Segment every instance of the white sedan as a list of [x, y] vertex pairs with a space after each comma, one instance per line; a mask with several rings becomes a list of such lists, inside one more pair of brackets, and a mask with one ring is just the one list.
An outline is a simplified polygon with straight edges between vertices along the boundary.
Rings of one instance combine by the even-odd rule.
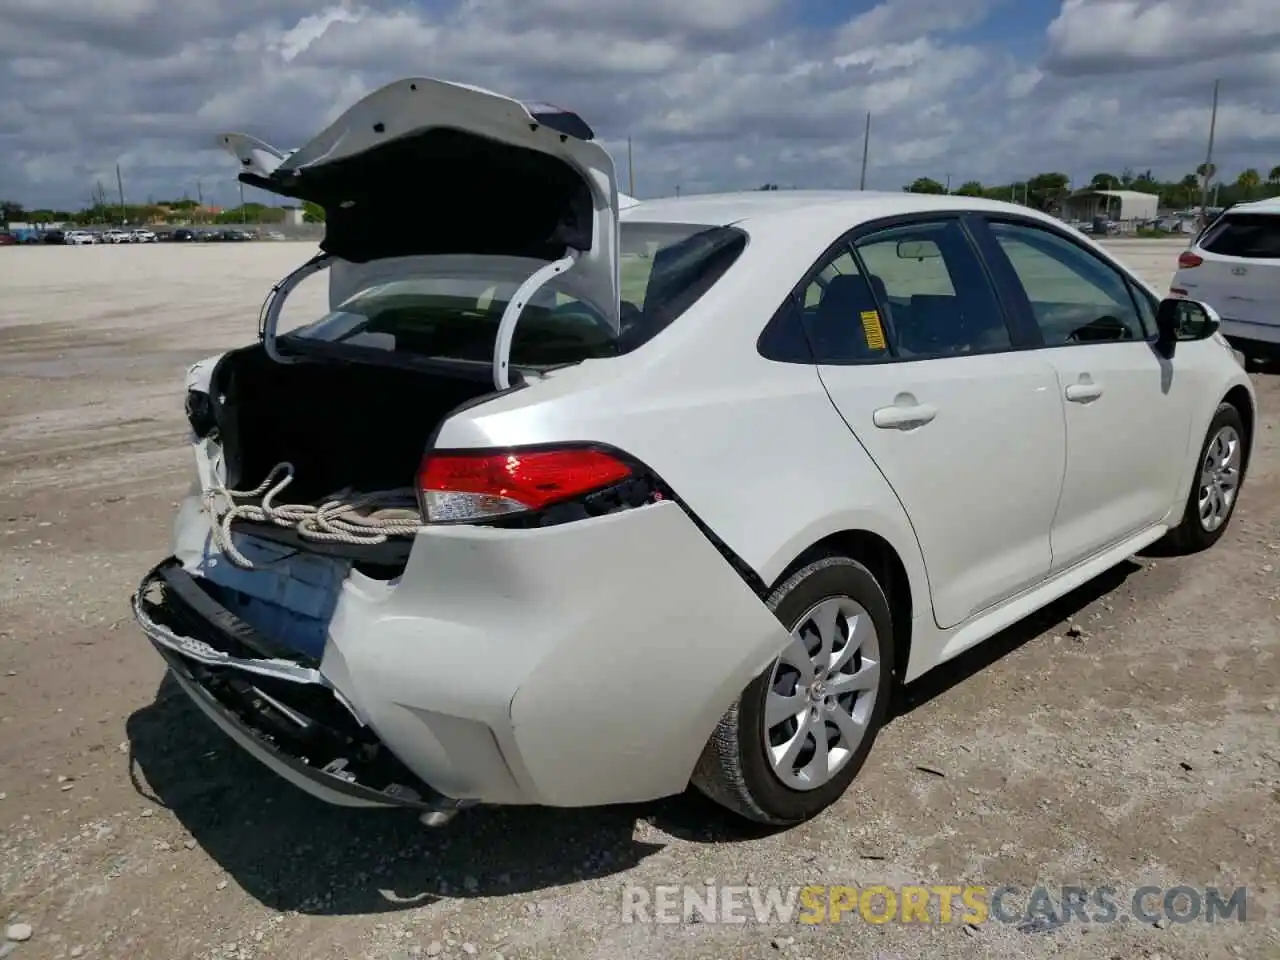
[[[274, 290], [257, 341], [190, 369], [187, 402], [197, 481], [178, 512], [170, 554], [144, 580], [133, 600], [137, 619], [191, 699], [247, 751], [302, 789], [338, 805], [413, 808], [431, 825], [474, 803], [579, 806], [648, 800], [696, 786], [737, 815], [771, 825], [804, 822], [841, 797], [868, 756], [896, 685], [912, 681], [1159, 540], [1187, 552], [1209, 547], [1227, 530], [1249, 461], [1256, 420], [1254, 391], [1205, 305], [1162, 298], [1090, 239], [1024, 207], [964, 197], [905, 194], [765, 192], [635, 202], [620, 213], [613, 161], [576, 114], [417, 77], [375, 91], [297, 152], [225, 135], [246, 182], [326, 209], [323, 249]], [[331, 312], [288, 334], [276, 330], [281, 307], [298, 281], [327, 269]]]

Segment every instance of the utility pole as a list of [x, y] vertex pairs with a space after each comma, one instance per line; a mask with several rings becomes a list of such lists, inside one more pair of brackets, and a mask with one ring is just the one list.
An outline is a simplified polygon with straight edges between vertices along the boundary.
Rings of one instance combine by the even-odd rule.
[[1207, 150], [1201, 194], [1201, 212], [1202, 226], [1207, 225], [1208, 186], [1213, 173], [1212, 162], [1213, 150], [1216, 126], [1216, 117], [1218, 105], [1220, 80], [1215, 80], [1214, 84], [1211, 117]]
[[946, 182], [945, 191], [948, 196], [951, 192], [951, 177], [950, 173], [946, 173]]
[[238, 181], [240, 197], [240, 205], [242, 216], [242, 224], [247, 224], [247, 213], [245, 205], [244, 192], [244, 186], [243, 182]]
[[634, 169], [632, 139], [629, 135], [627, 141], [629, 188], [629, 195], [635, 198], [635, 188]]
[[860, 190], [866, 190], [866, 177], [869, 148], [869, 140], [871, 120], [871, 114], [869, 110], [866, 115], [864, 135], [864, 145], [862, 158], [860, 182]]
[[680, 184], [676, 184], [675, 189], [675, 197], [680, 198], [681, 188]]
[[121, 223], [123, 225], [127, 222], [126, 217], [125, 202], [121, 170], [118, 162], [116, 168], [120, 207]]

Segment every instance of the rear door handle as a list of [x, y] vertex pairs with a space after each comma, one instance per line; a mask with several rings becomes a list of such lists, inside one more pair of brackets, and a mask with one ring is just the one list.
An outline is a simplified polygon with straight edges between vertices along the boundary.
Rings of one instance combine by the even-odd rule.
[[1101, 385], [1094, 383], [1075, 383], [1067, 386], [1065, 390], [1066, 399], [1071, 402], [1080, 403], [1088, 403], [1099, 398], [1103, 393]]
[[925, 404], [916, 404], [903, 406], [895, 405], [881, 408], [873, 411], [873, 422], [876, 427], [887, 429], [909, 430], [927, 424], [936, 418], [937, 412], [935, 407]]

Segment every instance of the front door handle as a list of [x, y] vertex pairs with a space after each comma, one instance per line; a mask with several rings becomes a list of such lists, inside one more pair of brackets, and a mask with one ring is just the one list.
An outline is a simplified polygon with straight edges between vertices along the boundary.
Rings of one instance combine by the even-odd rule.
[[930, 423], [937, 415], [936, 407], [925, 404], [916, 404], [912, 405], [896, 405], [880, 408], [873, 412], [873, 422], [876, 427], [887, 429], [909, 430]]
[[1081, 383], [1069, 384], [1065, 390], [1066, 399], [1071, 402], [1080, 403], [1089, 403], [1099, 398], [1102, 394], [1102, 387], [1098, 383]]

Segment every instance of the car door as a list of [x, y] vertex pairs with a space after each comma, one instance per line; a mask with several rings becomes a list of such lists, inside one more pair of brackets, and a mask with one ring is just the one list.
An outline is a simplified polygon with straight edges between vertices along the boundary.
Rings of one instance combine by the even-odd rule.
[[987, 219], [995, 243], [1023, 293], [1021, 308], [1029, 314], [1044, 347], [1040, 352], [1057, 372], [1059, 396], [1065, 412], [1068, 456], [1062, 495], [1052, 528], [1053, 569], [1064, 569], [1165, 519], [1184, 480], [1195, 378], [1178, 376], [1178, 363], [1164, 358], [1154, 348], [1154, 306], [1149, 295], [1110, 260], [1047, 224]]
[[887, 480], [908, 514], [924, 557], [937, 625], [946, 629], [1046, 578], [1051, 562], [1049, 535], [1064, 472], [1065, 434], [1054, 369], [1036, 351], [1017, 351], [998, 299], [961, 217], [940, 215], [932, 219], [915, 219], [856, 237], [815, 267], [810, 284], [796, 295], [822, 381], [844, 420]]

